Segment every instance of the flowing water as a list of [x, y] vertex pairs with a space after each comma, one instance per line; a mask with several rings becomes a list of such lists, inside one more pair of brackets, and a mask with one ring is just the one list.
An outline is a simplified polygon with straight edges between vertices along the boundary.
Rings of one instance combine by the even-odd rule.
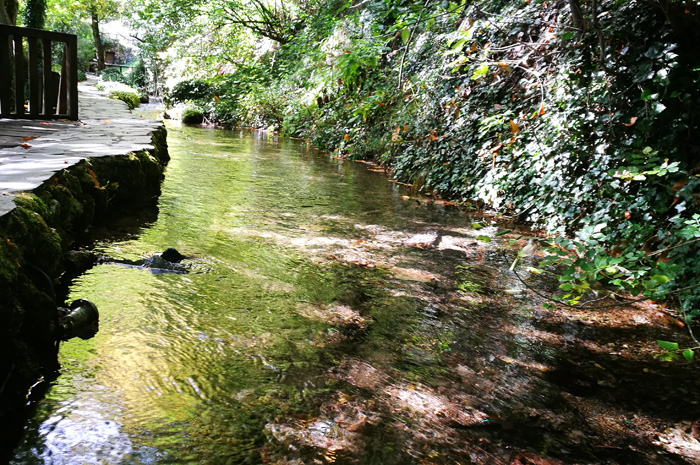
[[[647, 423], [683, 419], [681, 403], [666, 402], [667, 414], [652, 406], [635, 414], [634, 376], [614, 378], [610, 370], [625, 371], [594, 348], [610, 340], [580, 322], [546, 319], [507, 268], [515, 255], [498, 243], [518, 238], [515, 233], [495, 237], [504, 227], [450, 206], [417, 197], [361, 164], [333, 159], [298, 142], [257, 133], [169, 126], [170, 160], [156, 220], [134, 234], [98, 241], [93, 248], [107, 259], [73, 281], [68, 301], [83, 297], [97, 304], [101, 314], [100, 331], [94, 339], [63, 342], [60, 352], [62, 373], [36, 405], [12, 464], [205, 464], [270, 463], [289, 464], [534, 463], [547, 455], [573, 463], [682, 463], [660, 446], [652, 462], [638, 450], [652, 447], [640, 432]], [[172, 246], [188, 257], [183, 263], [188, 273], [168, 273], [118, 263], [145, 258]], [[584, 350], [574, 342], [588, 340]]]

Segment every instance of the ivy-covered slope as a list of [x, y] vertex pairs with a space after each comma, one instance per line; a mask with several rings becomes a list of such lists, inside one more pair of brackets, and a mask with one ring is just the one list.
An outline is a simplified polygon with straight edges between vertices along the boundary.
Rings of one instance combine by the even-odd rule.
[[573, 301], [594, 281], [603, 281], [653, 297], [675, 289], [685, 312], [698, 314], [700, 291], [693, 286], [700, 280], [699, 152], [697, 103], [700, 95], [700, 58], [694, 49], [699, 35], [697, 2], [596, 1], [488, 0], [467, 4], [435, 1], [367, 0], [317, 9], [290, 41], [251, 68], [240, 68], [235, 74], [179, 84], [171, 95], [174, 101], [192, 100], [212, 118], [225, 123], [278, 129], [348, 157], [379, 159], [397, 180], [413, 184], [425, 191], [467, 202], [478, 202], [574, 240], [557, 241], [561, 262], [569, 266], [560, 278]]

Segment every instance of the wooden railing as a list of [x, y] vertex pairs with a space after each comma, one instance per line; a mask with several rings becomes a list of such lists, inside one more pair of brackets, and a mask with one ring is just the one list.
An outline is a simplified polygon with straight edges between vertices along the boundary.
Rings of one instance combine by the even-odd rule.
[[[4, 25], [0, 25], [0, 117], [7, 118], [50, 119], [57, 118], [78, 119], [78, 88], [77, 35]], [[52, 72], [52, 51], [55, 43], [61, 44], [60, 73]]]

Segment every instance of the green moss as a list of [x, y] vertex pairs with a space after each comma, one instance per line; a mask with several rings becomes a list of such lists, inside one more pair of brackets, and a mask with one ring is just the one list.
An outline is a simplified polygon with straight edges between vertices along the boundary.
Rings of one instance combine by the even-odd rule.
[[12, 366], [12, 377], [0, 396], [0, 416], [25, 395], [28, 387], [38, 379], [44, 369], [51, 371], [56, 363], [56, 347], [53, 333], [56, 315], [56, 304], [53, 294], [53, 282], [63, 270], [63, 253], [90, 225], [107, 218], [121, 208], [131, 208], [151, 201], [159, 193], [164, 167], [168, 160], [165, 128], [158, 128], [153, 133], [154, 150], [140, 152], [118, 157], [103, 157], [84, 161], [55, 175], [32, 193], [17, 194], [15, 201], [16, 208], [0, 218], [0, 317], [4, 323], [0, 328], [0, 379], [4, 378]]
[[0, 287], [8, 290], [10, 286], [17, 278], [20, 266], [19, 263], [19, 254], [18, 247], [5, 236], [4, 231], [0, 231], [0, 239], [2, 239], [2, 243], [0, 243]]

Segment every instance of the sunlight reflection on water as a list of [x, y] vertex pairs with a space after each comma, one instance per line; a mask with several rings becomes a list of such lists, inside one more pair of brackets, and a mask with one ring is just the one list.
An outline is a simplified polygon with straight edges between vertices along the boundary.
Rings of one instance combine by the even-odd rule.
[[[339, 434], [336, 450], [351, 446], [348, 438], [363, 438], [347, 422], [359, 426], [377, 414], [344, 413], [347, 423], [309, 418], [338, 379], [327, 373], [350, 349], [373, 364], [382, 365], [402, 357], [416, 365], [415, 373], [430, 373], [442, 363], [431, 345], [448, 326], [420, 322], [422, 303], [414, 301], [415, 286], [440, 281], [439, 273], [418, 270], [410, 255], [402, 259], [394, 250], [426, 247], [440, 239], [435, 231], [419, 231], [430, 221], [456, 225], [464, 218], [460, 212], [439, 207], [418, 209], [403, 198], [401, 189], [361, 166], [329, 159], [301, 144], [263, 134], [187, 128], [174, 125], [169, 128], [171, 159], [159, 204], [159, 219], [134, 239], [97, 243], [96, 250], [114, 260], [138, 260], [173, 246], [188, 257], [189, 274], [154, 273], [104, 262], [75, 280], [69, 298], [89, 298], [101, 311], [100, 333], [92, 340], [64, 342], [61, 349], [62, 374], [38, 406], [12, 464], [226, 463], [259, 463], [265, 454], [285, 454], [285, 443], [307, 430], [316, 438], [307, 443], [317, 448], [328, 434]], [[400, 282], [408, 282], [402, 298], [371, 261], [379, 254]], [[387, 401], [395, 397], [398, 410], [418, 399], [401, 385], [379, 392]], [[449, 247], [462, 254], [467, 238], [451, 241]], [[397, 341], [415, 341], [412, 350], [393, 349]], [[445, 406], [443, 398], [435, 393], [435, 405]], [[377, 371], [376, 379], [388, 380], [386, 373]], [[424, 334], [412, 336], [413, 326]], [[360, 406], [359, 399], [346, 405]]]

